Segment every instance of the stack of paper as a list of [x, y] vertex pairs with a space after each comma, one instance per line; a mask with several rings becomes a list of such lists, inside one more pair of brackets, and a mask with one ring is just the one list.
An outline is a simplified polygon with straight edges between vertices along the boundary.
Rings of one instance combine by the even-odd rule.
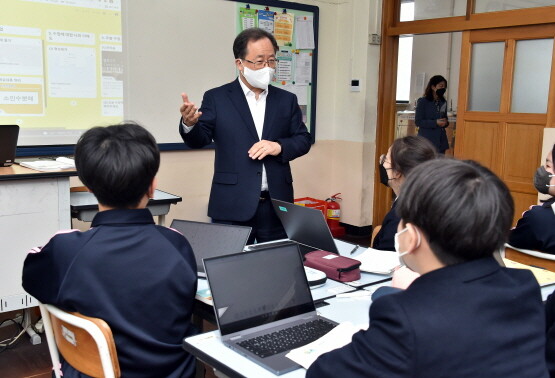
[[379, 250], [371, 248], [369, 248], [365, 251], [357, 256], [350, 257], [361, 262], [360, 270], [366, 272], [382, 274], [391, 274], [395, 268], [400, 265], [400, 261], [396, 252]]
[[73, 159], [62, 157], [60, 157], [55, 160], [48, 160], [26, 161], [18, 163], [22, 166], [29, 168], [40, 171], [47, 172], [55, 171], [67, 169], [75, 169], [75, 164]]

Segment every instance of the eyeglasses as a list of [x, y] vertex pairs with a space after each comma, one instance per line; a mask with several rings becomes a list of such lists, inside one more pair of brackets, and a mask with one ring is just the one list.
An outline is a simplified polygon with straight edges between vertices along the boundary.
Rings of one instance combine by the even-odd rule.
[[253, 64], [255, 69], [260, 69], [264, 67], [266, 65], [271, 68], [275, 68], [277, 64], [277, 60], [275, 59], [269, 59], [266, 61], [252, 61], [245, 59], [241, 59], [243, 60], [252, 64]]
[[382, 154], [380, 157], [380, 161], [379, 159], [380, 165], [383, 165], [385, 161], [386, 162], [387, 160], [386, 159], [387, 155], [386, 154]]

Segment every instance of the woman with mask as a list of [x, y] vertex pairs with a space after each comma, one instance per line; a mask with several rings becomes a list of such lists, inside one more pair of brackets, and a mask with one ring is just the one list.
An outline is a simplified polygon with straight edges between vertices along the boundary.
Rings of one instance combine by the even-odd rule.
[[537, 169], [534, 179], [534, 184], [537, 190], [541, 193], [548, 194], [552, 196], [549, 200], [545, 201], [541, 206], [531, 206], [529, 210], [523, 213], [522, 218], [518, 221], [516, 226], [511, 232], [509, 238], [509, 244], [514, 247], [524, 249], [537, 250], [543, 252], [555, 254], [555, 197], [555, 171], [553, 165], [553, 156], [555, 153], [555, 144], [552, 150], [547, 154], [545, 164]]
[[[395, 140], [388, 150], [387, 154], [380, 157], [380, 164], [379, 166], [381, 183], [392, 188], [397, 198], [399, 197], [402, 185], [406, 176], [413, 168], [421, 163], [436, 158], [437, 154], [433, 145], [427, 140], [423, 138], [414, 136], [409, 136]], [[394, 236], [397, 231], [397, 226], [400, 220], [395, 209], [396, 201], [394, 201], [391, 209], [385, 216], [380, 230], [374, 239], [372, 247], [376, 249], [394, 251]]]
[[430, 79], [425, 91], [424, 96], [417, 100], [415, 115], [415, 123], [419, 128], [418, 135], [428, 139], [436, 148], [439, 153], [444, 154], [449, 147], [445, 129], [449, 124], [447, 117], [447, 102], [444, 96], [447, 86], [447, 81], [442, 75], [435, 75]]

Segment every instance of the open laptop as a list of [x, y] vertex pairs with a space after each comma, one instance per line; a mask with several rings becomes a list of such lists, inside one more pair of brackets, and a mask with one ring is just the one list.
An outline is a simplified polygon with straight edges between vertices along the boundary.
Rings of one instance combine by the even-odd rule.
[[248, 246], [249, 250], [255, 250], [266, 245], [271, 245], [286, 244], [292, 241], [299, 244], [302, 255], [314, 250], [322, 250], [338, 254], [338, 250], [322, 212], [319, 210], [298, 205], [278, 200], [272, 199], [272, 204], [277, 215], [282, 223], [289, 240], [281, 240], [273, 242], [265, 243], [260, 247], [256, 245]]
[[19, 130], [19, 125], [0, 125], [0, 166], [10, 166], [14, 163], [16, 152]]
[[213, 223], [199, 222], [174, 219], [170, 227], [182, 233], [188, 240], [192, 248], [196, 259], [198, 277], [205, 277], [203, 259], [213, 257], [234, 253], [242, 252], [248, 240], [251, 231], [251, 227]]
[[[205, 259], [204, 263], [213, 301], [216, 318], [221, 335], [221, 340], [225, 345], [278, 375], [294, 370], [301, 367], [285, 356], [290, 350], [312, 342], [331, 330], [337, 323], [317, 315], [305, 273], [300, 253], [296, 244], [290, 244], [285, 246], [271, 247], [256, 251]], [[307, 327], [314, 334], [307, 340], [295, 340], [287, 346], [280, 347], [278, 341], [282, 337], [299, 338], [305, 333], [298, 329]]]

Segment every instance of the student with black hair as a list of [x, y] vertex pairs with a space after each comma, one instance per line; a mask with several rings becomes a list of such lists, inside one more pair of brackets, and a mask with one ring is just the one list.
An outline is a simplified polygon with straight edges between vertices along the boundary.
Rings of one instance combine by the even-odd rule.
[[391, 208], [382, 221], [381, 227], [374, 239], [372, 247], [375, 249], [394, 251], [394, 235], [397, 231], [397, 227], [400, 220], [395, 210], [398, 198], [401, 193], [401, 187], [406, 177], [411, 170], [419, 164], [432, 159], [436, 158], [437, 154], [435, 148], [429, 141], [424, 138], [415, 136], [407, 136], [407, 137], [396, 139], [388, 150], [386, 155], [381, 155], [379, 168], [380, 174], [380, 180], [382, 184], [391, 187], [396, 196]]
[[[145, 208], [155, 189], [156, 181], [155, 176], [160, 166], [160, 155], [155, 139], [147, 130], [136, 124], [124, 124], [105, 127], [95, 127], [84, 133], [76, 145], [75, 160], [79, 177], [83, 183], [96, 197], [99, 203], [99, 211], [92, 221], [92, 226], [86, 233], [73, 230], [57, 234], [44, 247], [31, 250], [25, 261], [23, 271], [23, 288], [42, 303], [54, 305], [64, 310], [102, 319], [108, 323], [114, 336], [122, 377], [193, 377], [195, 372], [195, 358], [182, 350], [182, 339], [195, 334], [191, 319], [197, 284], [195, 259], [189, 243], [182, 235], [168, 228], [155, 225], [150, 211]], [[84, 377], [64, 360], [62, 367], [63, 377]]]
[[400, 259], [408, 267], [421, 275], [404, 291], [379, 297], [371, 304], [369, 328], [354, 335], [350, 344], [320, 356], [307, 370], [307, 377], [516, 377], [547, 377], [545, 357], [545, 319], [539, 285], [530, 271], [502, 268], [491, 255], [504, 245], [513, 215], [513, 201], [507, 186], [490, 171], [476, 163], [447, 159], [427, 161], [418, 166], [408, 175], [396, 210], [401, 218], [395, 240]]
[[445, 129], [449, 124], [447, 117], [447, 102], [444, 96], [447, 86], [447, 81], [442, 75], [436, 75], [431, 77], [425, 90], [423, 97], [418, 98], [415, 113], [415, 123], [418, 127], [418, 135], [428, 139], [436, 148], [439, 153], [444, 154], [449, 147]]
[[517, 248], [535, 250], [547, 253], [555, 254], [555, 172], [553, 164], [553, 155], [555, 151], [555, 144], [552, 149], [546, 156], [545, 164], [537, 169], [534, 178], [534, 184], [537, 190], [541, 193], [553, 196], [541, 205], [534, 205], [527, 211], [522, 214], [522, 218], [518, 220], [516, 227], [511, 230], [509, 241], [510, 245]]

